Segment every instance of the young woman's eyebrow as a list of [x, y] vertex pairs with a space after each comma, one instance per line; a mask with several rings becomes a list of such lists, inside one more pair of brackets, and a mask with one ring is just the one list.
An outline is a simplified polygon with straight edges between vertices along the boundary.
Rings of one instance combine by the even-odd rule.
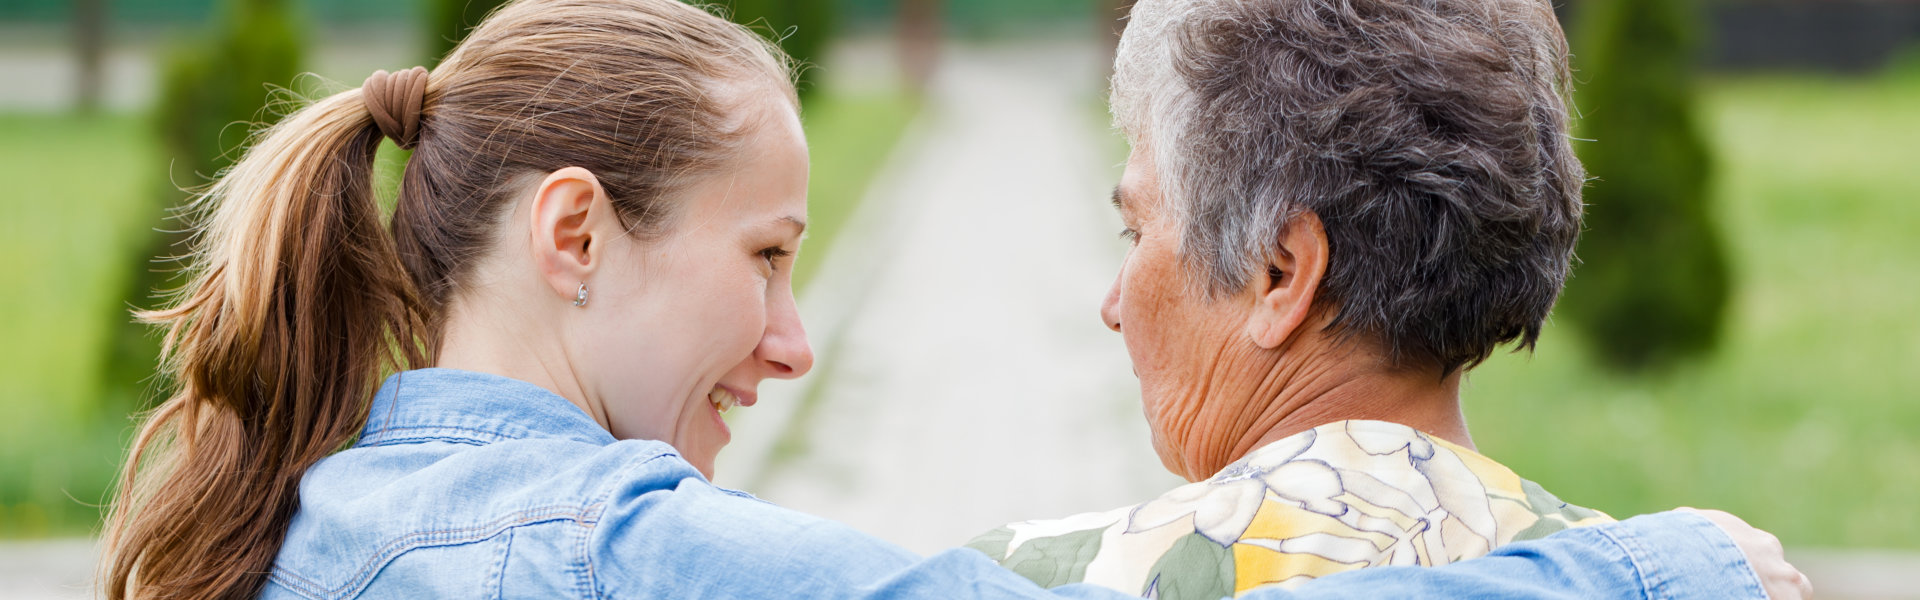
[[808, 223], [803, 217], [791, 215], [784, 215], [767, 220], [761, 227], [763, 231], [778, 230], [787, 232], [792, 238], [805, 240]]
[[804, 234], [808, 225], [805, 218], [788, 215], [774, 219], [775, 224], [786, 224], [792, 226], [796, 231], [796, 233]]

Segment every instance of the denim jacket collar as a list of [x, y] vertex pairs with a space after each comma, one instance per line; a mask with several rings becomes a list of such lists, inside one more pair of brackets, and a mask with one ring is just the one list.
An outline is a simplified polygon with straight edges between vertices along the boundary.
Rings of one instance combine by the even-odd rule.
[[482, 445], [508, 440], [534, 438], [559, 438], [601, 445], [613, 444], [616, 440], [582, 410], [563, 397], [531, 383], [492, 374], [441, 368], [427, 368], [394, 374], [385, 381], [371, 403], [368, 421], [361, 433], [356, 448], [428, 441], [448, 441]]

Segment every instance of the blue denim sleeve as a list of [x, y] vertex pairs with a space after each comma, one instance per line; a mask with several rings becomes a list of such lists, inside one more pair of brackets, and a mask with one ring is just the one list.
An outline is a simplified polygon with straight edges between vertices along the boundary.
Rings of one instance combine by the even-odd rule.
[[1567, 530], [1544, 539], [1504, 546], [1484, 557], [1435, 568], [1406, 567], [1362, 569], [1317, 579], [1291, 592], [1258, 590], [1241, 598], [1267, 600], [1341, 598], [1501, 598], [1661, 600], [1672, 599], [1767, 599], [1763, 587], [1742, 552], [1724, 532], [1703, 517], [1691, 513], [1670, 512], [1637, 517], [1621, 522]]
[[[852, 598], [1134, 598], [1105, 588], [1080, 584], [1046, 591], [970, 549], [955, 549], [924, 559], [840, 524], [712, 490], [682, 488], [674, 492], [640, 494], [617, 500], [587, 542], [594, 597]], [[1257, 590], [1243, 597], [1267, 600], [1394, 597], [1437, 598], [1469, 597], [1618, 599], [1713, 598], [1766, 598], [1743, 555], [1719, 529], [1697, 514], [1667, 513], [1563, 532], [1545, 539], [1503, 547], [1487, 557], [1435, 568], [1410, 567], [1365, 569], [1322, 578], [1292, 590]]]

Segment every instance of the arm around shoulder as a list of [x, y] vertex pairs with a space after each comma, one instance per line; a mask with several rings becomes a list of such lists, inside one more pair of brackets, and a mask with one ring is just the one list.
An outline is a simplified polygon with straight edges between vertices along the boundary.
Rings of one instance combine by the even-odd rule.
[[1599, 599], [1635, 600], [1677, 598], [1765, 600], [1768, 596], [1740, 547], [1717, 525], [1697, 513], [1675, 511], [1637, 517], [1620, 522], [1566, 530], [1544, 539], [1506, 545], [1483, 557], [1434, 568], [1396, 567], [1356, 570], [1317, 579], [1294, 590], [1256, 590], [1241, 598], [1265, 600], [1365, 597], [1440, 598], [1474, 597]]
[[[594, 571], [601, 592], [674, 590], [715, 597], [900, 598], [1128, 598], [1109, 589], [1084, 584], [1044, 590], [972, 549], [956, 549], [925, 559], [841, 525], [700, 485], [625, 497], [593, 537]], [[1380, 597], [1437, 598], [1474, 597], [1616, 599], [1693, 598], [1764, 599], [1768, 597], [1746, 555], [1722, 528], [1699, 513], [1667, 512], [1614, 523], [1567, 530], [1544, 539], [1503, 546], [1487, 556], [1440, 567], [1394, 567], [1356, 570], [1316, 579], [1293, 590], [1258, 589], [1241, 597], [1265, 600]]]

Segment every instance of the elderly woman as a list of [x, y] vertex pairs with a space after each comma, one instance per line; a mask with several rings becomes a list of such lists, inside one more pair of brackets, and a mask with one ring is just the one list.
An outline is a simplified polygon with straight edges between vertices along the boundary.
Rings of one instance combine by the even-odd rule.
[[1084, 581], [1154, 597], [1216, 597], [1372, 565], [1439, 565], [1485, 554], [1493, 547], [1611, 518], [1565, 503], [1475, 450], [1459, 405], [1462, 378], [1503, 344], [1532, 348], [1567, 276], [1581, 220], [1582, 169], [1569, 146], [1564, 39], [1548, 3], [1537, 0], [1142, 0], [1121, 42], [1112, 92], [1114, 114], [1134, 148], [1114, 198], [1133, 246], [1101, 310], [1107, 325], [1124, 337], [1138, 376], [1154, 446], [1167, 469], [1194, 482], [1141, 505], [1059, 520], [1015, 523], [969, 544], [1045, 586]]

